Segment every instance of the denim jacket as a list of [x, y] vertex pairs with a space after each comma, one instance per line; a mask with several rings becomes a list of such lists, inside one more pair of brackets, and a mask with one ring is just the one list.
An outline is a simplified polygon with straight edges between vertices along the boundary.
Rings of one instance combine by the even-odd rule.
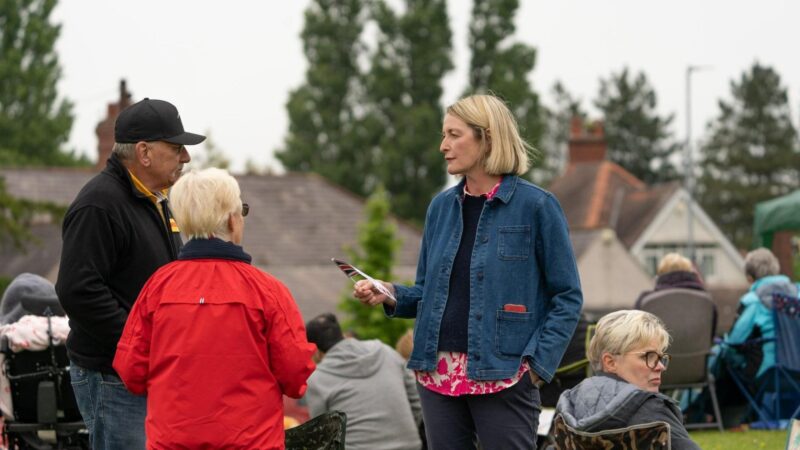
[[[543, 380], [551, 380], [577, 324], [582, 303], [582, 296], [578, 274], [564, 214], [553, 195], [518, 177], [507, 175], [493, 198], [485, 203], [479, 220], [470, 268], [470, 309], [468, 327], [468, 378], [479, 381], [510, 378], [515, 374], [524, 358]], [[394, 308], [384, 307], [390, 317], [416, 318], [413, 350], [407, 367], [414, 370], [431, 371], [435, 369], [440, 327], [448, 295], [451, 272], [463, 229], [461, 201], [464, 185], [464, 179], [458, 185], [437, 195], [428, 208], [414, 286], [395, 285], [397, 304]], [[524, 306], [524, 313], [519, 307], [503, 308], [508, 304]]]

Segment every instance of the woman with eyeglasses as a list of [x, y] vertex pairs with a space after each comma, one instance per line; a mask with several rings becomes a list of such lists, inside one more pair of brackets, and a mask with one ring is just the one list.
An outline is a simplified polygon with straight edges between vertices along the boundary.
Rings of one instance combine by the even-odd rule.
[[659, 392], [662, 373], [668, 368], [670, 356], [665, 353], [671, 339], [660, 319], [651, 313], [635, 310], [623, 310], [608, 314], [600, 319], [590, 343], [587, 356], [596, 375], [586, 379], [574, 388], [563, 392], [557, 405], [556, 412], [562, 416], [566, 424], [580, 431], [596, 432], [661, 421], [670, 424], [672, 450], [697, 449], [701, 448], [691, 440], [683, 424], [681, 412], [675, 400]]
[[315, 367], [311, 359], [316, 347], [307, 342], [303, 320], [287, 288], [278, 280], [251, 265], [251, 257], [240, 247], [249, 206], [241, 201], [239, 185], [225, 170], [212, 168], [183, 175], [171, 189], [170, 198], [175, 218], [188, 240], [175, 261], [157, 270], [143, 287], [131, 311], [118, 346], [113, 366], [130, 392], [147, 395], [146, 440], [148, 448], [186, 448], [275, 449], [284, 447], [283, 414], [283, 394], [299, 399], [305, 392], [307, 379]]

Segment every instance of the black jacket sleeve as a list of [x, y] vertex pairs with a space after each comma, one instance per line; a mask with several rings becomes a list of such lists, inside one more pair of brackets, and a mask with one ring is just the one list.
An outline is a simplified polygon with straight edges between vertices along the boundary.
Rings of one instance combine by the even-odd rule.
[[63, 228], [63, 245], [59, 272], [56, 288], [59, 299], [70, 320], [71, 327], [77, 327], [100, 342], [108, 343], [110, 349], [114, 348], [121, 335], [127, 316], [127, 311], [111, 290], [107, 281], [118, 263], [118, 256], [127, 245], [121, 225], [114, 222], [103, 209], [93, 206], [85, 206], [67, 214]]

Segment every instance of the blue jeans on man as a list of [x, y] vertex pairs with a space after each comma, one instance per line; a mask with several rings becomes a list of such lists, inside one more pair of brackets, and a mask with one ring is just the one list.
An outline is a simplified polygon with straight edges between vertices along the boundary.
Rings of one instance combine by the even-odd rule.
[[118, 376], [85, 369], [70, 363], [70, 374], [72, 386], [78, 407], [88, 430], [91, 446], [95, 450], [134, 450], [145, 449], [145, 432], [144, 425], [147, 401], [146, 396], [138, 396], [130, 393]]

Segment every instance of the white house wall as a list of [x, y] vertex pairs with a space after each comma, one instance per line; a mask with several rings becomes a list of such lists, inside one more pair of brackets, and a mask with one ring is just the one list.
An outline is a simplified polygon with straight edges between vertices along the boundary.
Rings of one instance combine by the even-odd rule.
[[611, 230], [604, 230], [597, 233], [595, 238], [578, 260], [578, 266], [584, 298], [584, 309], [590, 311], [617, 309], [628, 309], [632, 308], [639, 294], [645, 290], [652, 289], [653, 281], [617, 238], [615, 233]]
[[[743, 260], [736, 250], [716, 226], [713, 221], [696, 203], [693, 212], [693, 239], [695, 244], [698, 262], [702, 254], [711, 255], [714, 261], [714, 269], [712, 274], [706, 275], [706, 283], [719, 286], [747, 286], [747, 281], [743, 274]], [[644, 267], [648, 266], [648, 257], [652, 256], [653, 251], [648, 251], [648, 246], [671, 244], [685, 244], [688, 240], [687, 197], [685, 191], [681, 189], [667, 202], [664, 208], [654, 219], [639, 239], [631, 248], [631, 252]]]

